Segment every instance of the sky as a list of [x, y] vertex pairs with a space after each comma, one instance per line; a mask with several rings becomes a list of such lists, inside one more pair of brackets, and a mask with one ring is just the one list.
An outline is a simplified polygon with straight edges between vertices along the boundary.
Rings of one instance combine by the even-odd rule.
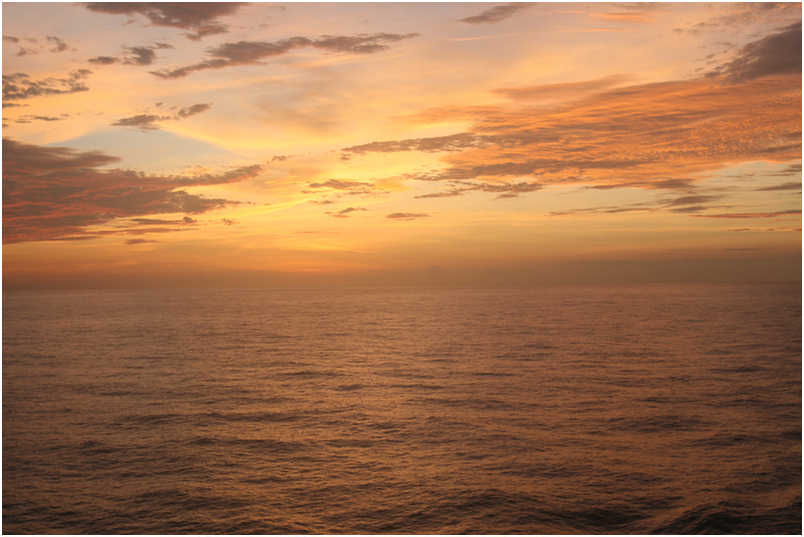
[[800, 281], [801, 276], [801, 4], [513, 3], [376, 4], [116, 3], [3, 3], [3, 280], [5, 288], [212, 285], [542, 285], [554, 283]]

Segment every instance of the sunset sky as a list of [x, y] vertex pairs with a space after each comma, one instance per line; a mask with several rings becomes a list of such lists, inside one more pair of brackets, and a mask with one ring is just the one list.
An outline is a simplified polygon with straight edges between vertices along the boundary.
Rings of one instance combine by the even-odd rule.
[[3, 3], [3, 271], [6, 286], [50, 286], [316, 283], [536, 284], [543, 282], [797, 280], [801, 270], [801, 4], [237, 4], [59, 4]]

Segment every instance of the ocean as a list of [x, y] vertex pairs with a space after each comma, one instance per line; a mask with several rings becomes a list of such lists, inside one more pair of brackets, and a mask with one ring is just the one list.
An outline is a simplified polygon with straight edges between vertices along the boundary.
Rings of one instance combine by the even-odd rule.
[[504, 533], [801, 533], [801, 285], [691, 285], [585, 286], [520, 290], [444, 289], [37, 291], [6, 291], [3, 296], [3, 532], [8, 533], [280, 533]]

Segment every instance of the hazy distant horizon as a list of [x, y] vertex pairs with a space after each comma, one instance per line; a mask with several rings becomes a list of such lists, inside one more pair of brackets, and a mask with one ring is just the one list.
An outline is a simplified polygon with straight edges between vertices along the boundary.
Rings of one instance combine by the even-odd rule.
[[698, 284], [801, 284], [801, 253], [761, 259], [729, 258], [690, 261], [686, 259], [651, 260], [569, 261], [508, 268], [478, 266], [469, 268], [430, 267], [421, 270], [399, 271], [371, 271], [347, 273], [299, 273], [264, 271], [197, 271], [175, 272], [143, 271], [115, 274], [104, 273], [48, 275], [40, 273], [3, 275], [3, 290], [28, 289], [181, 288], [193, 287], [202, 288], [307, 288], [350, 287], [471, 288], [537, 288], [546, 286], [581, 285]]

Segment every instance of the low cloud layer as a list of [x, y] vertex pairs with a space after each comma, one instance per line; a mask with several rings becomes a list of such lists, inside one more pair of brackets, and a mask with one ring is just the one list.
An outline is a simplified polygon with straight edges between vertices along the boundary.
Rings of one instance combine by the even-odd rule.
[[[181, 176], [163, 176], [149, 175], [128, 170], [110, 169], [120, 159], [97, 151], [80, 152], [66, 147], [48, 147], [22, 143], [9, 139], [3, 139], [3, 238], [5, 243], [84, 236], [87, 226], [103, 224], [117, 218], [174, 213], [197, 214], [236, 203], [232, 200], [208, 198], [188, 193], [180, 188], [195, 186], [234, 183], [257, 176], [262, 171], [260, 166], [241, 167], [219, 175]], [[130, 228], [116, 231], [137, 234], [171, 228]], [[187, 218], [177, 220], [182, 224], [192, 223]], [[141, 226], [146, 222], [140, 221], [132, 224]]]
[[[469, 131], [429, 138], [376, 141], [342, 149], [349, 159], [370, 153], [405, 151], [445, 152], [441, 168], [404, 174], [405, 179], [450, 183], [450, 189], [426, 197], [453, 197], [464, 191], [461, 182], [484, 184], [536, 183], [543, 185], [580, 184], [599, 189], [634, 187], [648, 189], [687, 189], [709, 173], [735, 163], [753, 161], [788, 162], [801, 159], [801, 90], [800, 59], [791, 63], [788, 59], [770, 62], [771, 51], [794, 56], [801, 51], [790, 52], [791, 43], [800, 43], [800, 24], [747, 44], [741, 56], [745, 60], [721, 76], [620, 87], [618, 78], [600, 79], [564, 85], [500, 89], [515, 102], [499, 106], [434, 108], [408, 119], [424, 124], [452, 121], [471, 121]], [[529, 98], [563, 93], [569, 96], [559, 108], [529, 103]]]
[[166, 79], [181, 78], [198, 71], [248, 65], [260, 64], [261, 60], [282, 55], [296, 49], [311, 47], [331, 52], [368, 54], [386, 50], [390, 43], [412, 38], [419, 34], [400, 34], [377, 33], [352, 36], [324, 36], [314, 39], [303, 37], [294, 37], [272, 42], [244, 41], [226, 43], [208, 50], [209, 59], [193, 64], [172, 69], [152, 71], [153, 75]]

